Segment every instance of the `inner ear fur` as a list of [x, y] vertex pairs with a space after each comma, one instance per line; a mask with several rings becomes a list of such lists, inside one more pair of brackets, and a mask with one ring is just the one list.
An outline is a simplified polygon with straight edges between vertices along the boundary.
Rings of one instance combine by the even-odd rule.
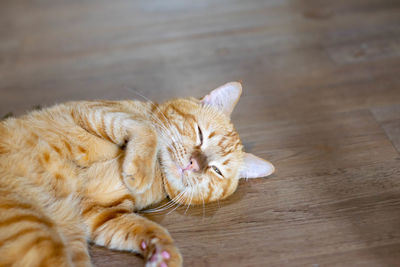
[[254, 178], [265, 177], [271, 175], [275, 170], [275, 168], [272, 163], [256, 156], [250, 153], [244, 153], [243, 162], [243, 164], [240, 173], [240, 178]]
[[240, 97], [242, 92], [242, 87], [241, 83], [237, 82], [229, 82], [213, 90], [207, 95], [201, 99], [202, 104], [212, 106], [218, 109], [228, 116], [230, 116]]

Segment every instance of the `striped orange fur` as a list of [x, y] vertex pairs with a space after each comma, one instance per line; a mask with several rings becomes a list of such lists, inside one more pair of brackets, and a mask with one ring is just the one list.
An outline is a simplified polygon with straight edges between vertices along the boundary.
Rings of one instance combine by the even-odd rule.
[[182, 258], [166, 229], [135, 213], [168, 197], [171, 201], [163, 207], [147, 210], [147, 212], [161, 211], [176, 204], [190, 205], [210, 202], [228, 197], [235, 191], [240, 177], [250, 178], [266, 176], [273, 172], [273, 166], [268, 162], [244, 152], [239, 136], [228, 118], [241, 94], [241, 84], [233, 82], [221, 86], [202, 99], [175, 99], [160, 105], [151, 102], [127, 101], [86, 101], [61, 104], [17, 118], [8, 118], [0, 123], [0, 266], [91, 266], [87, 245], [88, 241], [114, 249], [137, 252], [146, 259], [146, 266], [182, 266]]

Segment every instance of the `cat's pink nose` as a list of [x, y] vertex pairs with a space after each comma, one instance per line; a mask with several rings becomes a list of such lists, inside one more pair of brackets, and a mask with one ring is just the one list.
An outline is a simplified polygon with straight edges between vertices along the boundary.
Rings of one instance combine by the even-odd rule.
[[197, 162], [196, 158], [192, 157], [190, 160], [190, 161], [189, 165], [185, 168], [185, 170], [198, 171], [200, 170], [200, 167], [198, 161]]

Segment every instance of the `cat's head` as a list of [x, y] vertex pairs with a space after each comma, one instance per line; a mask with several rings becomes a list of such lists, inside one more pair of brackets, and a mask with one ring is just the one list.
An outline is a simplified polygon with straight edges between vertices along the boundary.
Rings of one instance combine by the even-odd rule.
[[271, 163], [244, 151], [240, 138], [230, 120], [230, 115], [239, 99], [242, 91], [242, 85], [237, 82], [230, 82], [216, 89], [201, 99], [178, 99], [167, 102], [161, 106], [163, 114], [159, 114], [159, 120], [164, 126], [159, 128], [164, 141], [160, 142], [160, 160], [164, 175], [164, 188], [170, 198], [177, 202], [188, 205], [205, 203], [225, 198], [233, 193], [236, 189], [240, 178], [254, 178], [267, 176], [274, 172], [274, 168]]

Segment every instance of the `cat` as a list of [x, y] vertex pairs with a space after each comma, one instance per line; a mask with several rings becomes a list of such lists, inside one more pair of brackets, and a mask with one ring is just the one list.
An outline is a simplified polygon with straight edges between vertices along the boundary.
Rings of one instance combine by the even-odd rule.
[[129, 100], [119, 101], [79, 101], [60, 104], [16, 118], [8, 118], [0, 122], [0, 266], [91, 266], [87, 242], [113, 249], [135, 252], [143, 256], [147, 266], [182, 266], [182, 257], [168, 231], [156, 223], [135, 213], [168, 197], [171, 203], [189, 205], [210, 202], [226, 198], [237, 189], [239, 178], [252, 178], [268, 176], [275, 170], [271, 163], [244, 151], [239, 136], [230, 121], [230, 115], [242, 92], [242, 85], [237, 82], [231, 82], [215, 89], [201, 99], [192, 98], [178, 99], [159, 104]]

